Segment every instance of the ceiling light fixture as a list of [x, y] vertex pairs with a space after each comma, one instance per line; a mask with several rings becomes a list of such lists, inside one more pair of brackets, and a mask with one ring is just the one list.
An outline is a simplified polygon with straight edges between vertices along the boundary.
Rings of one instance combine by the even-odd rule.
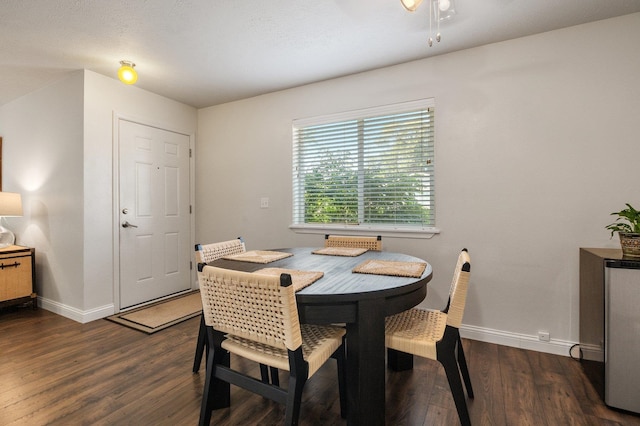
[[418, 6], [422, 3], [423, 0], [401, 0], [401, 2], [405, 9], [412, 12], [416, 10]]
[[118, 71], [118, 78], [124, 83], [130, 85], [134, 84], [137, 80], [138, 76], [134, 68], [135, 66], [134, 62], [122, 60], [120, 62], [121, 66]]
[[[454, 0], [426, 0], [429, 4], [429, 33], [428, 44], [431, 48], [433, 44], [433, 39], [432, 32], [434, 21], [436, 26], [436, 33], [435, 40], [440, 43], [441, 37], [440, 28], [439, 30], [440, 21], [450, 20], [456, 13], [454, 2]], [[403, 7], [407, 10], [411, 12], [415, 11], [424, 0], [400, 0]]]

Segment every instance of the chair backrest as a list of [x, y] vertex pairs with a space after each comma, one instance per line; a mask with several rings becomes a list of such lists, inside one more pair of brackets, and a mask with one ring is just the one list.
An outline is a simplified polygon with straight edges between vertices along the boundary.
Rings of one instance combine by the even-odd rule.
[[272, 276], [224, 269], [200, 264], [199, 280], [205, 323], [216, 330], [267, 345], [284, 349], [295, 350], [301, 346], [302, 340], [294, 289], [290, 275]]
[[203, 263], [208, 263], [227, 255], [238, 254], [246, 251], [245, 243], [241, 237], [237, 238], [237, 239], [214, 243], [206, 244], [196, 244], [195, 249], [195, 256], [196, 264]]
[[374, 251], [382, 251], [382, 240], [381, 236], [374, 237], [372, 236], [360, 236], [338, 235], [325, 235], [325, 247], [335, 247], [358, 248], [363, 248]]
[[470, 276], [470, 271], [471, 265], [470, 256], [467, 249], [463, 249], [459, 255], [450, 290], [448, 305], [446, 309], [447, 315], [447, 324], [453, 327], [460, 328], [464, 312], [468, 287]]

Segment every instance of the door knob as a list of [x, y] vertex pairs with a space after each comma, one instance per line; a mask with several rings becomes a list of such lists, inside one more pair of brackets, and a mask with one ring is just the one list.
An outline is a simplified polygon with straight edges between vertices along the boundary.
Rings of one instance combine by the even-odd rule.
[[131, 224], [127, 221], [125, 221], [122, 225], [123, 228], [130, 228], [128, 227], [134, 228], [138, 228], [138, 226], [136, 225]]

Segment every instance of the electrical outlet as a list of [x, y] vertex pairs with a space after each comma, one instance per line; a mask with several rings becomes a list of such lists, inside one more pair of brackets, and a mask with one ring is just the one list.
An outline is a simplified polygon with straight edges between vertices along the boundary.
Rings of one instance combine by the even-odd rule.
[[538, 339], [541, 341], [549, 342], [550, 340], [550, 333], [545, 331], [539, 331], [538, 334]]
[[269, 198], [267, 197], [262, 197], [260, 201], [260, 207], [264, 209], [269, 208]]

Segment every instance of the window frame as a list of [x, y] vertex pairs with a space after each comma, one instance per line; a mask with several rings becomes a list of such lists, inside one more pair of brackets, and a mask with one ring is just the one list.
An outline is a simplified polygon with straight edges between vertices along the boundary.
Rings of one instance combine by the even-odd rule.
[[[295, 171], [298, 160], [295, 153], [296, 147], [296, 128], [334, 123], [395, 114], [429, 108], [435, 109], [435, 102], [433, 98], [424, 99], [331, 114], [321, 116], [298, 119], [294, 119], [292, 125], [292, 215], [290, 229], [297, 233], [321, 234], [334, 233], [347, 233], [353, 235], [379, 235], [391, 237], [420, 238], [430, 238], [441, 231], [434, 225], [430, 226], [406, 225], [360, 224], [326, 223], [296, 223], [296, 200], [296, 196], [302, 189], [296, 187], [296, 180]], [[433, 149], [435, 158], [435, 119], [434, 121]], [[435, 160], [434, 158], [433, 171], [434, 176], [432, 180], [435, 184]], [[434, 192], [433, 208], [435, 213], [435, 190]]]

